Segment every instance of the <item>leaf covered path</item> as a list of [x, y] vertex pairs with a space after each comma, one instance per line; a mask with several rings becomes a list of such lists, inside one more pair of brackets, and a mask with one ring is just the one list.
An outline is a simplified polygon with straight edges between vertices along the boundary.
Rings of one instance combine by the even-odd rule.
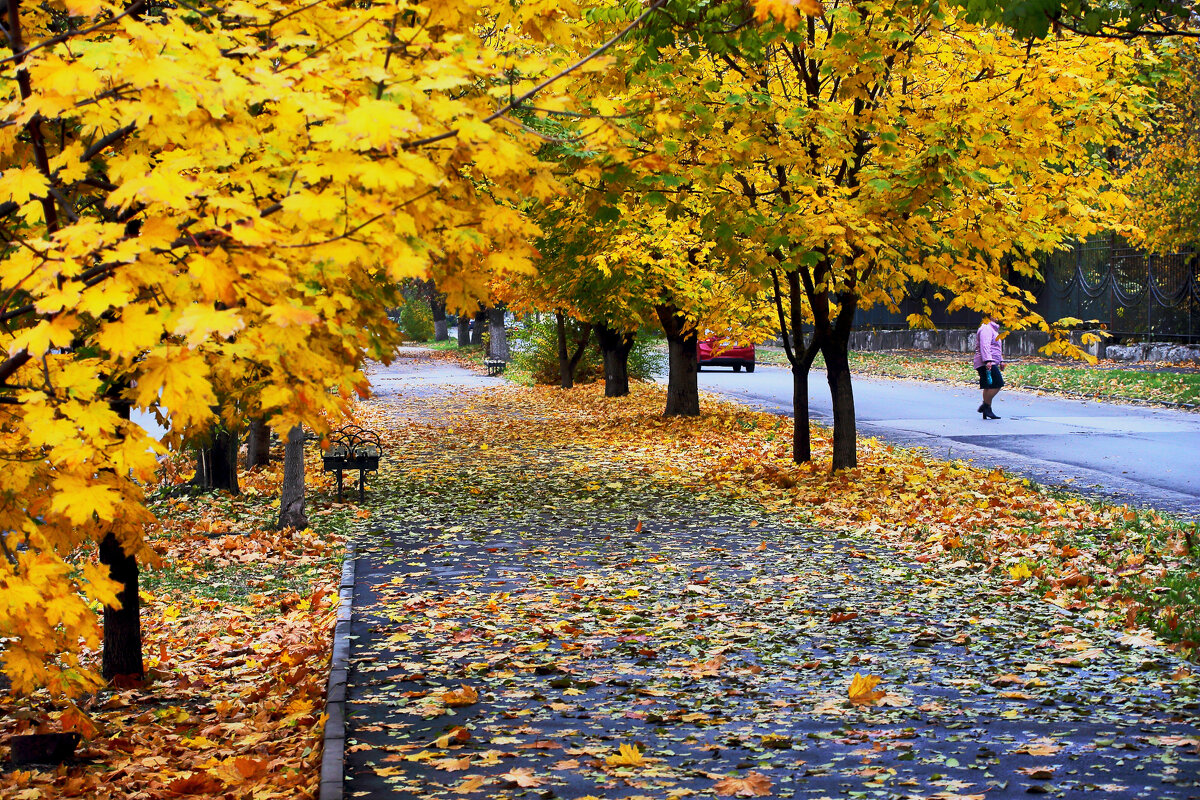
[[1067, 797], [1200, 797], [1200, 735], [1194, 686], [1182, 661], [1162, 651], [1138, 646], [1026, 595], [997, 593], [996, 578], [926, 565], [857, 534], [835, 534], [799, 525], [752, 502], [698, 489], [674, 470], [624, 452], [621, 439], [575, 441], [520, 434], [540, 413], [532, 404], [519, 413], [481, 389], [400, 380], [364, 410], [373, 425], [386, 429], [395, 451], [372, 497], [373, 511], [359, 538], [347, 730], [347, 797], [600, 797], [765, 796], [788, 797], [1004, 797], [1044, 792]]

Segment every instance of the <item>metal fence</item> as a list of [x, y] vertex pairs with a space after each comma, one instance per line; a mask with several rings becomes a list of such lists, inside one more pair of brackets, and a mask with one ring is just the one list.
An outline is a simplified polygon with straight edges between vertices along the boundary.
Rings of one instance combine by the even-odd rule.
[[[1041, 281], [1018, 278], [1015, 283], [1036, 296], [1035, 310], [1049, 321], [1070, 317], [1101, 323], [1118, 339], [1128, 339], [1200, 343], [1200, 253], [1154, 255], [1133, 247], [1116, 235], [1104, 235], [1086, 240], [1070, 250], [1040, 256]], [[856, 315], [856, 327], [904, 328], [906, 315], [920, 310], [924, 299], [933, 310], [933, 322], [939, 327], [974, 327], [979, 315], [969, 311], [946, 312], [946, 303], [934, 301], [932, 287], [915, 285], [896, 315], [879, 306]]]

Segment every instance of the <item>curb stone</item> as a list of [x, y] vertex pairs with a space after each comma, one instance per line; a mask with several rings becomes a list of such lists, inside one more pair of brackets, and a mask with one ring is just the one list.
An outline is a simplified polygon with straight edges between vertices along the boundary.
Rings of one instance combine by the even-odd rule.
[[355, 583], [355, 544], [347, 543], [339, 590], [340, 601], [334, 633], [326, 705], [326, 720], [323, 737], [323, 754], [321, 763], [318, 800], [342, 800], [344, 793], [344, 770], [346, 726], [346, 693], [349, 667], [350, 629], [353, 610], [353, 595]]

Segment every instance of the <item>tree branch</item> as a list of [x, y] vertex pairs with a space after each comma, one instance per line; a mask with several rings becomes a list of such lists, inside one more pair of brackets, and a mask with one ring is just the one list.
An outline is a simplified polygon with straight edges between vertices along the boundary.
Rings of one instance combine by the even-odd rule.
[[[483, 124], [489, 123], [520, 106], [524, 102], [560, 79], [570, 74], [585, 64], [606, 52], [655, 12], [665, 5], [668, 0], [655, 0], [652, 4], [637, 18], [603, 44], [581, 59], [540, 83], [523, 94], [513, 99], [482, 120]], [[458, 136], [460, 130], [456, 128], [437, 135], [404, 143], [400, 147], [407, 150], [424, 146]]]
[[[13, 55], [0, 59], [0, 65], [12, 62], [20, 63], [27, 56], [38, 50], [63, 42], [69, 39], [88, 34], [107, 26], [125, 17], [139, 13], [146, 0], [136, 0], [125, 11], [118, 15], [97, 23], [89, 27], [65, 32], [23, 49], [18, 52], [15, 45]], [[10, 26], [12, 11], [10, 8]]]

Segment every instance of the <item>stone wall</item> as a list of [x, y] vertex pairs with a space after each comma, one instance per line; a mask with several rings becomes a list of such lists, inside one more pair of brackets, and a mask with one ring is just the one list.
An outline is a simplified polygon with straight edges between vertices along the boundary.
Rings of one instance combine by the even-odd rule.
[[1105, 350], [1104, 357], [1118, 361], [1141, 362], [1154, 362], [1177, 363], [1200, 362], [1200, 346], [1192, 346], [1167, 343], [1147, 343], [1131, 345], [1109, 345]]

